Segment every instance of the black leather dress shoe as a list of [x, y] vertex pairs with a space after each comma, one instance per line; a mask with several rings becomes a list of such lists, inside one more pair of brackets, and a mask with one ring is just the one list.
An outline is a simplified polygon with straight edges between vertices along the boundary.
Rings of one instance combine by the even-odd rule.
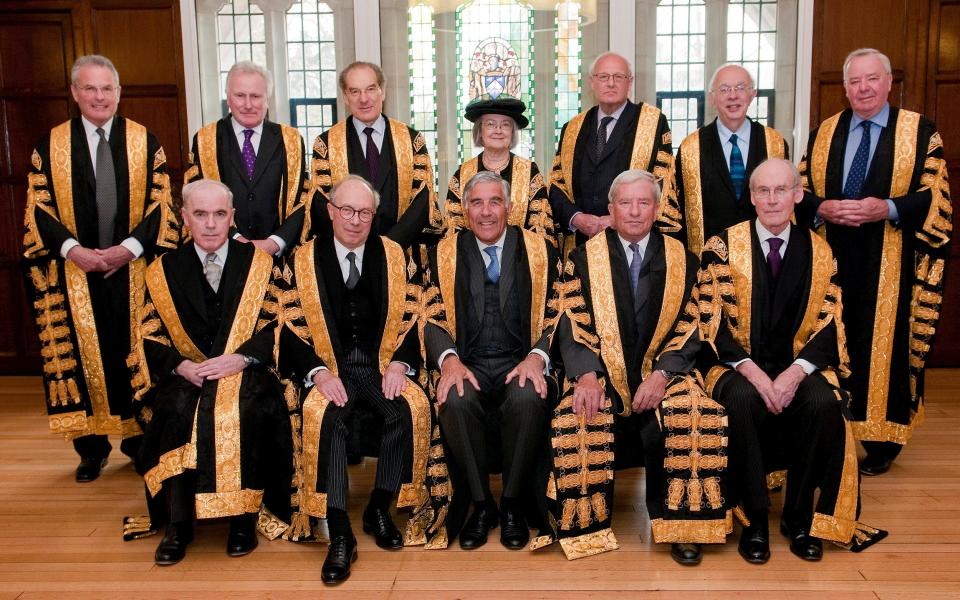
[[800, 528], [791, 528], [785, 523], [781, 521], [781, 533], [789, 539], [789, 547], [791, 552], [795, 555], [804, 560], [811, 561], [818, 561], [822, 559], [822, 543], [820, 539], [810, 535], [808, 530]]
[[765, 518], [751, 521], [751, 525], [743, 528], [738, 545], [738, 552], [746, 561], [752, 564], [762, 564], [767, 563], [770, 557], [769, 536], [769, 526]]
[[227, 554], [232, 557], [238, 557], [246, 555], [250, 553], [257, 547], [258, 543], [254, 519], [248, 516], [242, 516], [231, 519], [230, 524], [226, 547]]
[[500, 536], [501, 544], [508, 549], [517, 550], [524, 548], [529, 541], [529, 527], [521, 511], [515, 508], [503, 506], [501, 511], [500, 520], [501, 529]]
[[107, 465], [108, 461], [106, 458], [82, 458], [75, 472], [75, 479], [77, 483], [85, 483], [94, 481], [99, 477], [103, 468]]
[[354, 535], [348, 536], [337, 536], [331, 540], [328, 549], [328, 554], [323, 564], [321, 573], [322, 581], [326, 584], [337, 584], [349, 579], [351, 564], [358, 559], [357, 541]]
[[377, 546], [384, 549], [392, 550], [401, 549], [403, 546], [403, 539], [401, 534], [395, 525], [391, 517], [390, 513], [382, 508], [368, 505], [364, 511], [362, 516], [363, 528], [364, 533], [371, 534], [375, 539]]
[[173, 565], [181, 561], [185, 556], [187, 545], [192, 541], [193, 535], [192, 525], [188, 523], [184, 524], [171, 524], [167, 526], [164, 536], [160, 542], [155, 552], [155, 564], [159, 566], [166, 566]]
[[671, 557], [679, 564], [687, 566], [694, 566], [700, 564], [702, 560], [702, 548], [700, 544], [694, 543], [673, 543], [671, 547]]
[[470, 550], [478, 548], [484, 545], [487, 541], [487, 537], [489, 530], [495, 528], [499, 519], [498, 515], [495, 509], [487, 508], [476, 508], [476, 507], [459, 534], [459, 542], [461, 549]]
[[886, 473], [891, 467], [893, 460], [883, 456], [868, 454], [863, 460], [859, 462], [859, 472], [868, 476], [876, 476]]

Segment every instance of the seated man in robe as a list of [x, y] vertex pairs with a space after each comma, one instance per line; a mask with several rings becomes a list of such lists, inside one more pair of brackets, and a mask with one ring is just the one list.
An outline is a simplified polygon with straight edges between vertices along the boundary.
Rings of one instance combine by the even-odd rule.
[[167, 528], [154, 556], [157, 565], [170, 565], [181, 561], [193, 536], [193, 519], [229, 518], [230, 526], [226, 552], [231, 556], [245, 556], [257, 546], [256, 519], [284, 518], [289, 502], [292, 457], [289, 421], [280, 383], [273, 371], [280, 275], [271, 256], [251, 245], [227, 238], [233, 218], [232, 192], [221, 182], [200, 180], [184, 186], [182, 216], [193, 240], [148, 266], [138, 308], [140, 319], [139, 339], [129, 359], [140, 417], [145, 433], [141, 458], [153, 523]]
[[[435, 541], [443, 547], [442, 508], [430, 506], [428, 489], [437, 493], [436, 503], [446, 502], [446, 488], [435, 476], [444, 469], [437, 430], [435, 448], [431, 448], [434, 430], [430, 404], [422, 388], [411, 378], [421, 362], [417, 331], [410, 333], [416, 321], [415, 308], [420, 297], [420, 287], [410, 281], [403, 247], [385, 236], [370, 235], [380, 196], [364, 178], [349, 174], [332, 188], [326, 208], [334, 235], [313, 239], [296, 252], [292, 263], [296, 298], [286, 301], [286, 325], [281, 334], [281, 372], [294, 372], [310, 388], [302, 405], [302, 450], [303, 476], [298, 503], [300, 514], [327, 519], [330, 541], [321, 576], [326, 584], [337, 584], [349, 578], [351, 563], [357, 559], [357, 542], [347, 513], [348, 477], [347, 445], [351, 429], [358, 421], [351, 418], [357, 408], [366, 405], [379, 414], [383, 421], [374, 486], [362, 517], [363, 531], [372, 535], [379, 547], [390, 550]], [[415, 509], [405, 536], [397, 529], [389, 510], [395, 496], [397, 506]], [[428, 462], [433, 474], [427, 483]]]

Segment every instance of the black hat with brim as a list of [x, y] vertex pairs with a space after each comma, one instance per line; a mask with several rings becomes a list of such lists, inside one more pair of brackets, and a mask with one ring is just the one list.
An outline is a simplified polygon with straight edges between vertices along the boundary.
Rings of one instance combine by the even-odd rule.
[[519, 129], [523, 129], [529, 125], [529, 121], [523, 114], [526, 107], [524, 102], [514, 97], [502, 93], [496, 98], [492, 98], [487, 93], [468, 103], [465, 109], [465, 116], [468, 121], [475, 122], [484, 114], [497, 114], [511, 117], [516, 123]]

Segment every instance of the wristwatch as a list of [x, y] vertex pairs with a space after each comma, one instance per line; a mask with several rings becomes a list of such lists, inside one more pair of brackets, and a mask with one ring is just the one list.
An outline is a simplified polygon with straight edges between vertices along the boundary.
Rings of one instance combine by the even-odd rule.
[[669, 381], [673, 378], [674, 374], [663, 369], [657, 369], [656, 371], [662, 375], [665, 379], [665, 380]]
[[248, 367], [254, 364], [256, 362], [255, 361], [254, 357], [247, 355], [242, 355], [245, 362], [245, 366]]

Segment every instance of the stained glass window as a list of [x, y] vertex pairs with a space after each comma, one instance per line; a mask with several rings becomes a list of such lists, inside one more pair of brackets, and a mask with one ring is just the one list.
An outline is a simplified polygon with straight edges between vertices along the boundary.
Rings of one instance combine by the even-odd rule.
[[308, 144], [318, 135], [337, 121], [337, 73], [333, 11], [328, 4], [314, 0], [303, 0], [293, 3], [286, 13], [286, 24], [287, 74], [291, 124], [298, 128]]
[[706, 29], [706, 10], [703, 0], [660, 0], [657, 9], [656, 63], [656, 90], [657, 104], [665, 114], [671, 127], [674, 144], [678, 145], [688, 134], [703, 125], [704, 105]]
[[559, 139], [562, 126], [580, 111], [581, 97], [581, 53], [582, 49], [580, 3], [573, 1], [561, 1], [556, 6], [556, 37], [555, 108], [555, 122], [554, 141]]
[[[429, 4], [422, 2], [408, 9], [408, 33], [410, 60], [410, 91], [411, 125], [425, 136], [428, 149], [431, 156], [432, 164], [437, 165], [438, 138], [437, 127], [436, 70], [436, 39], [434, 30], [433, 9]], [[436, 178], [440, 172], [436, 168], [434, 172]]]
[[[519, 155], [532, 158], [534, 149], [534, 87], [533, 10], [529, 5], [513, 0], [472, 0], [456, 8], [457, 77], [458, 105], [463, 108], [472, 100], [481, 96], [496, 97], [503, 93], [520, 98], [527, 104], [526, 114], [532, 125], [521, 132], [519, 145], [513, 150]], [[480, 150], [472, 146], [472, 124], [462, 116], [460, 126], [459, 160], [478, 154]]]
[[226, 115], [226, 77], [229, 70], [237, 61], [250, 60], [262, 65], [266, 63], [266, 50], [264, 16], [259, 7], [251, 4], [246, 0], [233, 0], [224, 5], [217, 13], [217, 42], [219, 65], [220, 96], [223, 103], [223, 110]]
[[742, 0], [729, 2], [727, 16], [727, 60], [741, 64], [753, 76], [758, 95], [748, 112], [749, 116], [767, 125], [773, 126], [775, 89], [777, 17], [777, 4], [775, 0]]

